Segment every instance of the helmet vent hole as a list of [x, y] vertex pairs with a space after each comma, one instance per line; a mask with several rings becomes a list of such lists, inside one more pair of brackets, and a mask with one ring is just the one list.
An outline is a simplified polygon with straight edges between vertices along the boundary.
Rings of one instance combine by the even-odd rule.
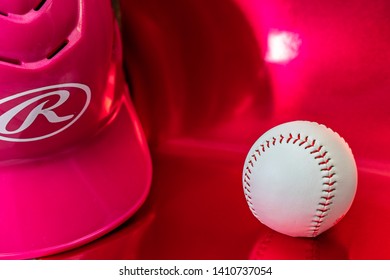
[[40, 10], [46, 2], [46, 0], [44, 0], [40, 1], [40, 3], [33, 9], [36, 11]]
[[56, 48], [47, 56], [47, 59], [51, 59], [55, 56], [63, 49], [64, 49], [69, 42], [69, 40], [66, 40], [63, 42]]

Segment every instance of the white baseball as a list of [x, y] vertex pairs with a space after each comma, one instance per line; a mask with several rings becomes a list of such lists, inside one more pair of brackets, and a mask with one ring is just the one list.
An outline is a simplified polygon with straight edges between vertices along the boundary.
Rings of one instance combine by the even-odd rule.
[[243, 183], [244, 193], [249, 207], [253, 214], [258, 220], [272, 229], [290, 236], [299, 237], [315, 237], [330, 228], [343, 218], [352, 204], [357, 189], [357, 170], [355, 161], [351, 150], [345, 141], [336, 133], [323, 125], [307, 121], [295, 121], [279, 125], [264, 133], [254, 144], [247, 155], [243, 170]]

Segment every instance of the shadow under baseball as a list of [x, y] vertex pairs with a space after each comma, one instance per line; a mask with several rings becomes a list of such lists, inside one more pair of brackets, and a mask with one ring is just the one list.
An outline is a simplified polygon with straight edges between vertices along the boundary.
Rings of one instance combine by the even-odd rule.
[[252, 260], [343, 260], [348, 259], [348, 253], [346, 249], [335, 240], [325, 234], [323, 234], [315, 238], [305, 238], [291, 237], [277, 232], [267, 228], [258, 238], [248, 258]]

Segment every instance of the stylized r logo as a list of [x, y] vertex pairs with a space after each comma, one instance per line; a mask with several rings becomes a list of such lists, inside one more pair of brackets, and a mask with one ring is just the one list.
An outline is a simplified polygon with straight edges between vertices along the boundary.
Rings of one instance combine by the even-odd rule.
[[[35, 141], [50, 137], [61, 132], [70, 126], [81, 117], [89, 105], [91, 97], [91, 93], [89, 87], [83, 84], [69, 83], [40, 88], [20, 93], [0, 100], [0, 110], [4, 110], [3, 107], [7, 108], [5, 112], [0, 115], [0, 140], [19, 142]], [[43, 117], [47, 124], [63, 124], [58, 126], [52, 131], [49, 125], [47, 130], [40, 128], [40, 135], [33, 133], [28, 137], [19, 137], [26, 131], [35, 129], [32, 127], [40, 117]], [[84, 102], [79, 110], [72, 108], [71, 104], [65, 105], [70, 102], [71, 92], [75, 92], [77, 89], [78, 95], [82, 95], [82, 98], [78, 98]]]

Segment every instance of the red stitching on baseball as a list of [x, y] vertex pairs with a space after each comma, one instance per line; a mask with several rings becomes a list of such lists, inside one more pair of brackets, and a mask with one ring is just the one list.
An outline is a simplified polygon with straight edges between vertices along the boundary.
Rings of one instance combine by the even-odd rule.
[[308, 136], [306, 136], [304, 140], [298, 145], [301, 146], [306, 143], [307, 143], [308, 139]]
[[321, 196], [321, 199], [325, 199], [326, 201], [329, 200], [333, 199], [335, 196], [336, 195], [329, 195], [327, 196]]
[[326, 157], [324, 156], [326, 156], [328, 152], [326, 150], [324, 153], [315, 157], [315, 159], [319, 159], [322, 158], [322, 159]]
[[319, 153], [321, 150], [323, 146], [319, 146], [317, 150], [312, 151], [310, 154], [312, 154]]
[[329, 163], [330, 159], [328, 159], [324, 161], [319, 163], [319, 165], [325, 165]]
[[330, 205], [334, 202], [329, 201], [324, 201], [326, 202], [321, 202], [318, 204], [325, 207]]
[[321, 177], [324, 178], [330, 179], [334, 177], [333, 176], [336, 174], [334, 173], [332, 173], [332, 174]]
[[297, 144], [295, 143], [300, 140], [300, 134], [298, 134], [297, 137], [293, 142], [293, 144]]
[[[280, 133], [278, 139], [274, 137], [272, 139], [272, 144], [274, 147], [277, 141], [281, 145], [286, 138], [286, 143], [292, 142], [292, 144], [296, 144], [300, 140], [299, 147], [305, 144], [309, 144], [303, 148], [306, 150], [311, 148], [315, 149], [310, 152], [311, 155], [317, 154], [314, 159], [322, 161], [317, 164], [320, 166], [326, 166], [320, 169], [321, 172], [327, 172], [328, 174], [322, 176], [322, 179], [324, 179], [322, 192], [325, 194], [320, 197], [321, 200], [318, 204], [317, 213], [314, 215], [309, 229], [313, 237], [317, 235], [324, 220], [330, 210], [329, 206], [333, 203], [332, 200], [335, 197], [334, 192], [336, 191], [335, 184], [338, 182], [332, 178], [337, 174], [334, 171], [334, 166], [328, 164], [332, 161], [326, 150], [321, 153], [323, 146], [316, 146], [316, 141], [314, 138], [310, 144], [308, 135], [302, 140], [299, 132], [296, 138], [290, 132], [287, 138]], [[251, 185], [246, 179], [250, 180], [248, 173], [251, 174], [251, 169], [248, 165], [244, 177], [244, 183], [247, 185], [243, 188], [249, 193], [251, 193]], [[260, 144], [258, 149], [255, 150], [259, 157], [261, 156], [260, 151], [260, 146], [263, 153], [268, 148], [270, 148], [270, 141], [266, 140], [264, 144]], [[253, 206], [252, 197], [246, 194], [246, 199], [250, 209], [257, 218], [258, 216]], [[254, 164], [252, 160], [248, 160], [248, 164], [253, 168]], [[250, 158], [254, 158], [257, 161], [255, 154], [251, 154]]]
[[289, 137], [286, 142], [288, 143], [292, 140], [290, 139], [293, 139], [293, 137], [291, 133], [290, 132]]
[[322, 171], [331, 171], [333, 168], [333, 166], [329, 166], [327, 167], [320, 170]]
[[329, 211], [331, 209], [327, 208], [321, 208], [316, 210], [319, 211], [323, 213], [325, 213]]
[[[329, 193], [333, 193], [331, 192], [335, 191], [335, 188], [331, 189], [326, 189], [321, 192]], [[325, 183], [322, 185], [327, 185], [329, 184], [325, 184]]]
[[311, 144], [305, 147], [305, 149], [311, 148], [315, 146], [316, 140], [314, 139]]

